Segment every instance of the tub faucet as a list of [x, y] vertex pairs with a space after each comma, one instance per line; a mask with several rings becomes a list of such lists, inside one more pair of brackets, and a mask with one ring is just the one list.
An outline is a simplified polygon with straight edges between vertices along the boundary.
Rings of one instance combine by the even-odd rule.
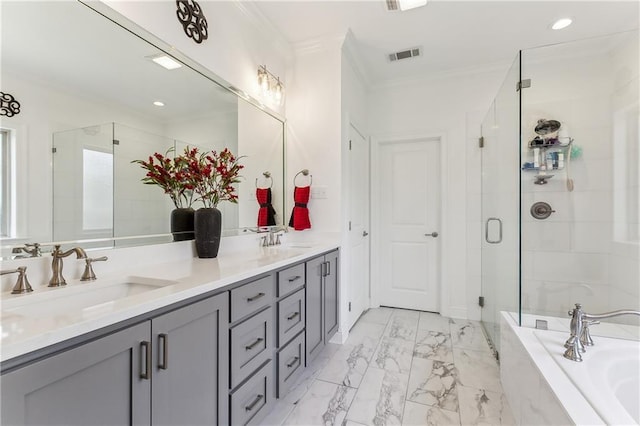
[[582, 356], [580, 355], [586, 351], [585, 347], [595, 345], [591, 337], [589, 327], [591, 325], [599, 324], [598, 320], [625, 315], [636, 315], [640, 316], [640, 311], [628, 310], [620, 310], [599, 314], [588, 314], [582, 310], [581, 304], [576, 303], [574, 309], [568, 312], [568, 315], [571, 316], [570, 329], [570, 336], [564, 346], [567, 348], [563, 355], [564, 357], [573, 361], [582, 362]]
[[86, 258], [86, 253], [82, 248], [78, 247], [73, 248], [65, 252], [61, 252], [60, 245], [55, 245], [52, 254], [53, 259], [52, 262], [52, 278], [50, 279], [48, 287], [57, 287], [61, 286], [66, 285], [66, 281], [62, 275], [63, 263], [63, 258], [75, 253], [77, 257], [77, 259]]

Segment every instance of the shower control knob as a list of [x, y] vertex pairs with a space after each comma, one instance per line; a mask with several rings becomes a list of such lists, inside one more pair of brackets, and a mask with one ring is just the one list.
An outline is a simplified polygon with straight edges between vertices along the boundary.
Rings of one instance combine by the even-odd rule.
[[433, 231], [435, 232], [424, 234], [424, 235], [428, 237], [433, 237], [435, 238], [439, 236], [438, 232]]

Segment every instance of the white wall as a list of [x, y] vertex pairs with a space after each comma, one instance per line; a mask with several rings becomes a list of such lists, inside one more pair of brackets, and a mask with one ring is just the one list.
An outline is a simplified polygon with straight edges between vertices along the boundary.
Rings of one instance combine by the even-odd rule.
[[[457, 317], [479, 319], [478, 311], [474, 308], [480, 291], [480, 283], [477, 279], [471, 287], [467, 286], [467, 263], [479, 264], [479, 258], [467, 259], [468, 238], [476, 238], [467, 234], [467, 144], [477, 143], [477, 133], [467, 134], [468, 117], [478, 124], [478, 111], [486, 111], [498, 89], [507, 67], [503, 69], [493, 70], [470, 70], [466, 73], [457, 73], [373, 88], [369, 95], [368, 128], [372, 136], [443, 135], [446, 145], [447, 158], [445, 166], [446, 173], [443, 177], [447, 183], [447, 191], [443, 196], [448, 226], [440, 235], [446, 261], [442, 269], [444, 299], [441, 314]], [[480, 161], [475, 156], [473, 162]], [[474, 164], [473, 171], [479, 168]]]

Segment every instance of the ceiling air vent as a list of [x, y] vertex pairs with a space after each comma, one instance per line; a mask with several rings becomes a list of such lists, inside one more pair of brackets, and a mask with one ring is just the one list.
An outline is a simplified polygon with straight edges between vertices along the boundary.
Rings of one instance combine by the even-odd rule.
[[399, 10], [399, 7], [398, 0], [385, 0], [386, 6], [388, 11], [395, 11]]
[[397, 60], [407, 59], [419, 56], [421, 55], [421, 49], [422, 48], [418, 47], [417, 48], [413, 48], [393, 53], [392, 53], [388, 55], [390, 62], [399, 61]]

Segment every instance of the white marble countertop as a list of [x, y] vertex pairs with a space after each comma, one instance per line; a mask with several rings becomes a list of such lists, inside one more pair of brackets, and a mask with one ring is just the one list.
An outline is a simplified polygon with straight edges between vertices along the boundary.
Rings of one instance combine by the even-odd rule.
[[[2, 362], [71, 338], [76, 337], [196, 296], [299, 262], [339, 247], [337, 239], [325, 238], [307, 242], [293, 243], [271, 247], [256, 247], [256, 243], [248, 247], [234, 247], [228, 250], [222, 249], [216, 259], [203, 259], [193, 258], [159, 261], [155, 264], [131, 265], [105, 275], [92, 282], [82, 282], [68, 279], [65, 288], [48, 288], [43, 286], [32, 293], [21, 295], [11, 295], [6, 292], [1, 294], [2, 307], [0, 349], [0, 358]], [[74, 308], [73, 304], [67, 307], [65, 303], [72, 293], [95, 291], [118, 282], [139, 282], [166, 283], [168, 279], [169, 284], [138, 294], [116, 298], [91, 309]], [[42, 309], [38, 309], [38, 304], [42, 304]]]

